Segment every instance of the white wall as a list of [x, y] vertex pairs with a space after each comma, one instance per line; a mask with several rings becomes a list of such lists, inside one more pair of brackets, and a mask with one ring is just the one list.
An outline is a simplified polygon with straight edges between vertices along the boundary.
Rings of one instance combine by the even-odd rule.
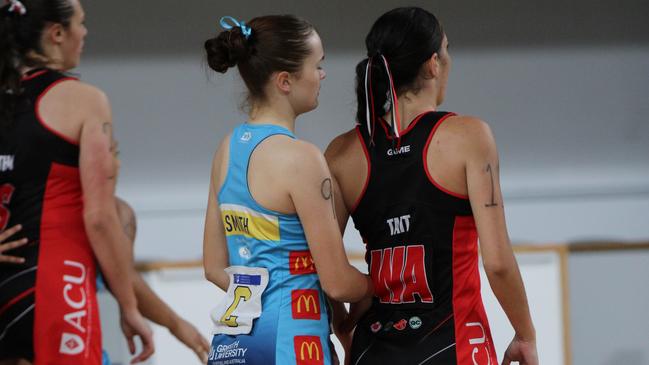
[[[590, 239], [649, 240], [649, 125], [649, 81], [649, 51], [649, 46], [572, 49], [562, 48], [518, 51], [498, 50], [458, 51], [453, 53], [454, 62], [445, 109], [480, 116], [491, 123], [500, 149], [503, 192], [506, 200], [510, 233], [515, 242], [551, 242]], [[103, 88], [111, 98], [123, 165], [118, 192], [134, 205], [141, 222], [137, 250], [138, 258], [197, 258], [200, 254], [204, 208], [208, 190], [210, 161], [219, 140], [236, 124], [246, 119], [238, 107], [244, 98], [241, 83], [236, 73], [209, 77], [198, 55], [150, 59], [143, 58], [87, 60], [80, 69], [83, 78]], [[324, 149], [331, 138], [352, 126], [354, 121], [353, 67], [359, 55], [330, 52], [324, 65], [328, 75], [322, 87], [319, 109], [298, 119], [297, 134]]]

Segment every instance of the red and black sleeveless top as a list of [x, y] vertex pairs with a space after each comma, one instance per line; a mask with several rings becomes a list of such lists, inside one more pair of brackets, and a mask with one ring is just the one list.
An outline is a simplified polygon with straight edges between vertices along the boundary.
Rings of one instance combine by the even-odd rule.
[[420, 362], [422, 354], [426, 355], [431, 351], [438, 351], [424, 362], [445, 350], [455, 347], [454, 354], [449, 354], [449, 364], [495, 363], [496, 358], [487, 318], [482, 303], [478, 265], [478, 236], [468, 196], [463, 196], [447, 190], [437, 183], [428, 171], [427, 156], [428, 148], [437, 129], [453, 113], [441, 112], [428, 112], [416, 117], [398, 139], [393, 137], [385, 121], [379, 121], [372, 137], [363, 126], [357, 126], [357, 133], [365, 152], [368, 163], [368, 174], [363, 193], [352, 210], [352, 218], [366, 245], [366, 259], [375, 290], [372, 306], [359, 323], [354, 339], [356, 346], [366, 352], [358, 358], [365, 356], [375, 340], [382, 340], [391, 349]]
[[70, 78], [58, 72], [47, 69], [40, 69], [31, 72], [24, 76], [22, 81], [23, 93], [16, 110], [14, 118], [7, 129], [2, 130], [0, 137], [0, 229], [5, 229], [17, 224], [23, 224], [23, 229], [17, 236], [29, 238], [30, 245], [11, 251], [12, 255], [26, 257], [28, 265], [35, 264], [40, 236], [41, 221], [43, 206], [46, 199], [51, 198], [61, 203], [73, 204], [75, 199], [80, 204], [80, 191], [75, 190], [68, 173], [78, 169], [79, 149], [77, 144], [49, 128], [42, 120], [38, 110], [41, 97], [55, 85]]
[[375, 296], [371, 312], [387, 313], [397, 311], [425, 312], [428, 316], [427, 325], [432, 326], [454, 317], [456, 321], [469, 317], [477, 316], [476, 320], [486, 324], [486, 318], [481, 300], [478, 261], [477, 233], [468, 196], [463, 196], [444, 189], [433, 179], [428, 170], [426, 160], [427, 150], [434, 134], [443, 121], [454, 114], [446, 112], [427, 112], [417, 117], [398, 139], [392, 136], [388, 125], [383, 121], [378, 122], [373, 137], [360, 124], [356, 129], [368, 162], [368, 174], [364, 191], [352, 211], [352, 218], [366, 245], [366, 261], [374, 284]]
[[58, 363], [81, 363], [79, 359], [96, 363], [100, 363], [101, 343], [98, 310], [95, 295], [96, 262], [85, 229], [83, 217], [83, 194], [79, 170], [80, 149], [78, 143], [48, 127], [39, 112], [40, 101], [53, 87], [72, 78], [51, 69], [39, 69], [28, 73], [22, 80], [22, 92], [12, 121], [0, 131], [0, 228], [5, 229], [21, 223], [24, 229], [11, 239], [28, 238], [29, 244], [6, 253], [26, 258], [26, 263], [18, 265], [6, 264], [0, 266], [0, 331], [6, 335], [0, 337], [0, 356], [33, 358], [36, 364], [46, 360]]

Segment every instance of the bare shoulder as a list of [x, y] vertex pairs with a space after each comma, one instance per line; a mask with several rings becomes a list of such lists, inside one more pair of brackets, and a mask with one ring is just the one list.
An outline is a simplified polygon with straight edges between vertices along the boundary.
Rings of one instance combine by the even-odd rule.
[[267, 153], [263, 153], [265, 159], [275, 167], [277, 171], [295, 180], [295, 177], [318, 172], [322, 173], [326, 167], [326, 163], [322, 151], [315, 145], [309, 142], [282, 135], [277, 135], [268, 138], [261, 147], [265, 149]]
[[293, 158], [291, 162], [300, 168], [304, 168], [309, 169], [315, 167], [327, 166], [322, 152], [319, 147], [309, 142], [301, 140], [295, 139], [286, 144], [287, 150], [290, 151]]
[[356, 129], [352, 129], [339, 135], [332, 140], [329, 144], [324, 154], [326, 159], [329, 164], [334, 164], [338, 161], [345, 158], [348, 154], [352, 152], [355, 145], [358, 144], [358, 139], [356, 135]]
[[70, 79], [62, 82], [54, 87], [53, 90], [65, 97], [79, 101], [90, 102], [97, 104], [109, 104], [108, 97], [102, 90], [95, 86], [78, 80]]
[[449, 138], [454, 142], [468, 150], [478, 152], [483, 152], [495, 148], [495, 140], [489, 124], [480, 118], [473, 116], [458, 115], [447, 118], [449, 119], [441, 125], [439, 133], [444, 135], [444, 137]]
[[463, 134], [478, 135], [486, 133], [491, 133], [488, 123], [483, 120], [475, 116], [459, 115], [448, 117], [447, 121], [443, 124], [449, 131], [458, 132]]
[[105, 119], [106, 122], [110, 122], [110, 105], [108, 97], [102, 90], [95, 86], [78, 80], [70, 79], [62, 82], [58, 84], [51, 90], [49, 94], [58, 101], [74, 106], [75, 110], [82, 113], [86, 113], [96, 115]]

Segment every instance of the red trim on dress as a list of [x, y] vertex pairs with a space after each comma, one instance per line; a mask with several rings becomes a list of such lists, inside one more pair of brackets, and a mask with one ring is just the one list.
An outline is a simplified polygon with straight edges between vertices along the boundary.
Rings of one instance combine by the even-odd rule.
[[[426, 111], [416, 116], [407, 128], [402, 131], [400, 131], [400, 137], [402, 138], [416, 126], [416, 125], [423, 117], [424, 116], [433, 111]], [[390, 134], [387, 128], [387, 122], [383, 117], [379, 118], [381, 126], [382, 126], [385, 132], [387, 138], [390, 140], [394, 139]]]
[[436, 188], [447, 194], [460, 199], [468, 200], [470, 196], [457, 193], [452, 191], [445, 188], [434, 179], [431, 174], [428, 168], [427, 161], [427, 154], [429, 146], [433, 136], [436, 132], [440, 125], [448, 118], [457, 115], [454, 113], [449, 113], [438, 121], [430, 133], [423, 151], [423, 161], [424, 169], [429, 180]]
[[0, 309], [0, 316], [8, 309], [19, 301], [35, 291], [35, 287], [33, 287], [29, 289], [20, 294], [13, 298], [3, 306]]
[[54, 82], [45, 89], [38, 97], [36, 101], [35, 108], [35, 114], [37, 119], [43, 127], [51, 133], [62, 139], [67, 142], [73, 145], [78, 146], [79, 142], [73, 140], [69, 137], [62, 134], [46, 124], [40, 113], [39, 108], [41, 100], [51, 89], [62, 82], [71, 80], [78, 81], [78, 79], [73, 77], [65, 77]]
[[366, 159], [367, 165], [367, 174], [365, 182], [361, 193], [354, 204], [350, 210], [350, 214], [353, 214], [360, 203], [366, 192], [367, 188], [369, 184], [371, 172], [371, 162], [369, 154], [361, 133], [359, 127], [361, 126], [356, 126], [356, 132], [360, 142]]
[[46, 73], [49, 70], [42, 70], [29, 75], [25, 75], [21, 77], [21, 81], [27, 81], [33, 79], [42, 75]]
[[453, 228], [452, 257], [452, 279], [453, 285], [452, 302], [454, 318], [457, 364], [498, 364], [487, 316], [482, 303], [480, 277], [478, 263], [478, 234], [473, 216], [456, 216]]

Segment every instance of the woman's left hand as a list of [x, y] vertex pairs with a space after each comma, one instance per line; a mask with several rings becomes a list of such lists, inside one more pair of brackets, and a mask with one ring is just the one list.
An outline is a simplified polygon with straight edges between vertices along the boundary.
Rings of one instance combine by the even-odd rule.
[[0, 232], [0, 263], [21, 264], [25, 262], [24, 258], [20, 257], [5, 255], [4, 252], [12, 250], [17, 248], [23, 246], [28, 243], [28, 239], [24, 238], [5, 243], [1, 243], [21, 230], [22, 226], [18, 224], [4, 231]]

